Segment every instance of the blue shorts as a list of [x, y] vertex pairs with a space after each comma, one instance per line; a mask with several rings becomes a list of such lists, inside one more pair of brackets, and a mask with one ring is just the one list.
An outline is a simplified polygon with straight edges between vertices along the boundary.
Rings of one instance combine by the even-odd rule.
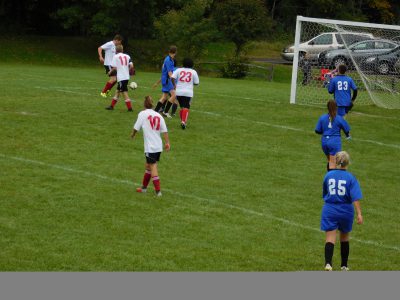
[[166, 84], [162, 84], [162, 92], [164, 93], [168, 93], [172, 90], [174, 90], [174, 87], [171, 81], [172, 80], [168, 80]]
[[331, 155], [333, 156], [340, 151], [341, 151], [341, 137], [339, 136], [322, 136], [321, 140], [322, 148], [322, 149], [326, 156], [327, 155]]
[[337, 109], [337, 115], [342, 116], [342, 117], [346, 115], [350, 109], [350, 106], [338, 106]]
[[323, 231], [327, 231], [338, 230], [343, 233], [347, 233], [352, 231], [352, 228], [354, 216], [354, 209], [352, 204], [329, 204], [325, 203], [322, 209], [320, 229]]

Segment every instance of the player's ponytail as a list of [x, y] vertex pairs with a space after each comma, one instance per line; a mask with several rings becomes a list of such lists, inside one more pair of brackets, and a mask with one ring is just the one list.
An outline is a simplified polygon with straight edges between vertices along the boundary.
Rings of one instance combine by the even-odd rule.
[[153, 104], [151, 96], [145, 96], [144, 105], [145, 108], [147, 109], [151, 109], [153, 108]]
[[327, 106], [330, 117], [330, 120], [332, 123], [335, 118], [337, 113], [337, 105], [335, 101], [334, 100], [330, 100], [327, 102]]
[[343, 168], [345, 168], [349, 165], [350, 161], [350, 157], [349, 154], [345, 151], [341, 151], [337, 153], [336, 154], [335, 156], [336, 166]]

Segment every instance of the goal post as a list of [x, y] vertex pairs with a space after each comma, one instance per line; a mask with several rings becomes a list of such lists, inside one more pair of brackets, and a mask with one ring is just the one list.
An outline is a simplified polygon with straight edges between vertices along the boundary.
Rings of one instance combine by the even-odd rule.
[[376, 105], [380, 107], [400, 109], [400, 26], [336, 20], [312, 18], [297, 16], [294, 46], [285, 49], [286, 54], [292, 54], [293, 60], [290, 100], [291, 104], [321, 105], [331, 98], [326, 89], [330, 79], [334, 76], [336, 67], [340, 64], [346, 64], [348, 68], [347, 75], [353, 78], [359, 90], [356, 104], [371, 105]]

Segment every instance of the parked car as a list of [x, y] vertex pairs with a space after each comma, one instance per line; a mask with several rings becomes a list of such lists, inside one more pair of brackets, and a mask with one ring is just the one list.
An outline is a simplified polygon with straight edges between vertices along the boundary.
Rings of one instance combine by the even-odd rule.
[[362, 70], [364, 71], [377, 73], [385, 75], [391, 72], [399, 72], [400, 68], [396, 69], [396, 64], [399, 65], [400, 53], [400, 46], [397, 47], [388, 52], [382, 54], [374, 55], [365, 58], [361, 65]]
[[340, 64], [345, 64], [350, 67], [353, 65], [351, 57], [353, 58], [356, 63], [360, 63], [368, 56], [384, 53], [389, 51], [397, 47], [398, 45], [397, 43], [390, 40], [377, 39], [373, 40], [366, 40], [353, 44], [346, 49], [344, 48], [334, 50], [330, 50], [320, 53], [319, 58], [319, 62], [323, 65], [330, 67], [334, 67]]
[[[326, 32], [328, 33], [323, 33], [315, 37], [308, 41], [299, 44], [299, 52], [300, 56], [304, 56], [304, 54], [308, 53], [310, 59], [316, 61], [318, 58], [319, 53], [324, 52], [322, 51], [337, 49], [344, 46], [344, 42], [345, 44], [350, 45], [356, 42], [371, 39], [373, 39], [373, 35], [368, 33], [342, 32], [341, 33], [335, 32]], [[281, 55], [285, 60], [292, 61], [294, 54], [294, 45], [291, 45], [283, 49]]]

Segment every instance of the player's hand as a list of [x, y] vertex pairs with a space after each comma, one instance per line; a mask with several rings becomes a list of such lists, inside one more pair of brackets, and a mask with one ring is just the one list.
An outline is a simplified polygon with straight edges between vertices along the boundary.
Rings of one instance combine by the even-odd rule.
[[155, 89], [158, 85], [158, 83], [154, 83], [152, 86], [152, 89]]
[[349, 135], [350, 136], [346, 137], [346, 140], [351, 140], [353, 138]]
[[363, 224], [363, 218], [361, 214], [357, 215], [357, 224], [359, 224], [359, 225]]
[[165, 150], [168, 151], [170, 150], [170, 144], [168, 143], [166, 144], [165, 145]]

